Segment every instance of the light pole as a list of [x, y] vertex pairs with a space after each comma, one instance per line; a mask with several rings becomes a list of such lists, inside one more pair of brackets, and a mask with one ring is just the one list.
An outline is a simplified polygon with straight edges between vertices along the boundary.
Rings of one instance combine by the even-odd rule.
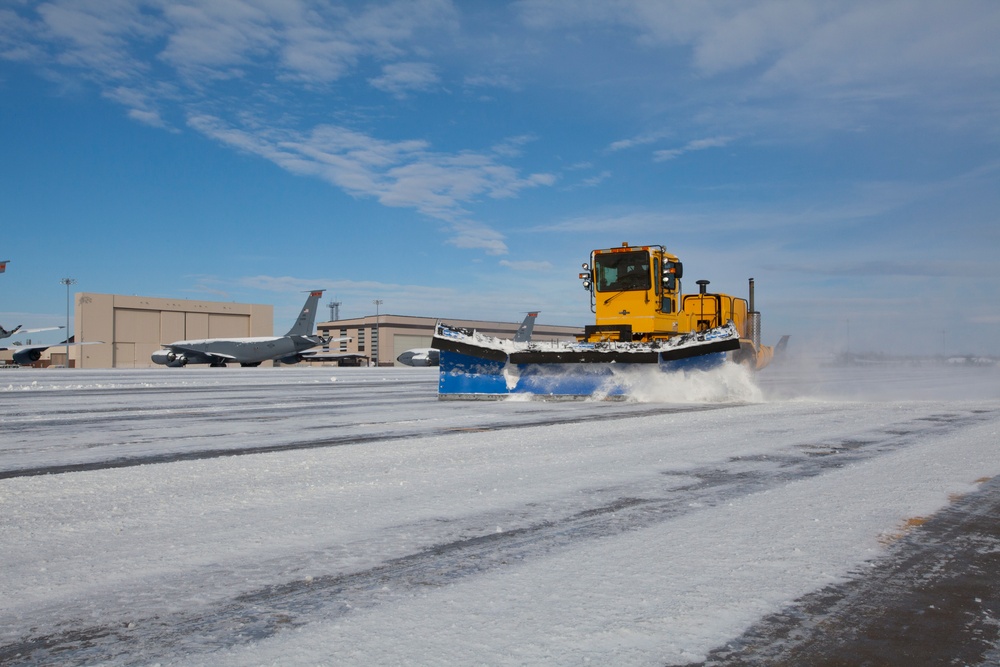
[[376, 308], [376, 323], [374, 347], [375, 364], [377, 368], [379, 364], [379, 350], [380, 346], [379, 329], [380, 324], [379, 317], [379, 307], [384, 301], [380, 299], [376, 299], [372, 301]]
[[65, 362], [67, 370], [70, 366], [69, 353], [69, 339], [70, 303], [70, 286], [78, 282], [72, 278], [63, 278], [59, 282], [66, 286], [67, 299], [66, 302], [66, 352]]

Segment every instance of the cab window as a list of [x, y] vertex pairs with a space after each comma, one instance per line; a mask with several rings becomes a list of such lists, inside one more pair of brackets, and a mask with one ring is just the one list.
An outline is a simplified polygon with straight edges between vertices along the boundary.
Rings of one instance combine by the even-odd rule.
[[650, 289], [650, 262], [649, 253], [645, 251], [630, 251], [632, 252], [607, 253], [596, 255], [594, 260], [597, 283], [598, 292], [646, 290]]

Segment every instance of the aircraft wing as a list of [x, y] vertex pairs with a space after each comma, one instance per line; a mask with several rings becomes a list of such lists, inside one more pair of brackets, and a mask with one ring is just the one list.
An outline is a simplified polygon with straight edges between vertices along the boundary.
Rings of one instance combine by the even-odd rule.
[[26, 365], [34, 362], [41, 358], [42, 352], [49, 348], [57, 348], [69, 346], [73, 347], [78, 346], [96, 344], [103, 344], [103, 341], [86, 341], [84, 342], [19, 345], [0, 346], [0, 350], [13, 352], [13, 361], [18, 364]]
[[[318, 347], [325, 346], [335, 342], [351, 341], [352, 337], [340, 337], [336, 338], [320, 336], [307, 336], [302, 338], [316, 343], [311, 347]], [[308, 350], [313, 348], [304, 348]]]
[[367, 355], [349, 352], [324, 352], [320, 350], [314, 351], [305, 351], [300, 354], [303, 361], [334, 361], [343, 359], [362, 358], [368, 358]]
[[356, 356], [360, 356], [356, 353], [344, 352], [326, 352], [312, 348], [313, 349], [303, 351], [299, 354], [305, 358], [321, 357], [333, 359], [342, 358], [346, 358]]
[[76, 346], [95, 344], [102, 344], [104, 341], [86, 341], [84, 342], [75, 342], [67, 343], [61, 342], [57, 343], [37, 344], [21, 345], [23, 344], [0, 345], [0, 351], [19, 351], [38, 350], [42, 351], [52, 347], [66, 347], [67, 345], [71, 347]]
[[25, 329], [18, 325], [11, 330], [7, 330], [0, 325], [0, 339], [11, 337], [16, 333], [21, 334], [41, 332], [62, 329], [66, 327], [60, 326], [40, 328]]
[[356, 353], [324, 351], [317, 348], [322, 348], [334, 342], [351, 341], [351, 337], [330, 338], [326, 337], [301, 337], [304, 339], [315, 344], [309, 347], [301, 348], [300, 355], [305, 359], [321, 355], [325, 358], [332, 359], [362, 356]]
[[213, 351], [211, 352], [192, 347], [183, 346], [181, 345], [172, 344], [163, 346], [175, 352], [179, 352], [194, 356], [214, 357], [228, 361], [238, 361], [237, 357], [233, 355]]
[[35, 333], [39, 332], [56, 330], [66, 328], [63, 326], [57, 326], [53, 327], [38, 328], [28, 329], [18, 329], [18, 333]]

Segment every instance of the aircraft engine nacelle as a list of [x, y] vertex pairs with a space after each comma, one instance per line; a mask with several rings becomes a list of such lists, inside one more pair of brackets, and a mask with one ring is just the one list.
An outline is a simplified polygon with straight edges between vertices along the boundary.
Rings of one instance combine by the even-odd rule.
[[300, 354], [288, 355], [290, 356], [283, 357], [278, 360], [280, 364], [295, 364], [301, 362], [303, 358]]
[[405, 365], [416, 367], [438, 366], [440, 362], [439, 350], [430, 348], [418, 348], [405, 351], [397, 357], [397, 361]]
[[41, 357], [43, 350], [35, 348], [35, 349], [22, 350], [15, 352], [12, 356], [13, 362], [20, 365], [29, 365], [34, 362], [38, 361]]
[[151, 355], [151, 358], [154, 363], [171, 367], [183, 367], [187, 362], [187, 358], [181, 354], [180, 355], [170, 350], [158, 350]]

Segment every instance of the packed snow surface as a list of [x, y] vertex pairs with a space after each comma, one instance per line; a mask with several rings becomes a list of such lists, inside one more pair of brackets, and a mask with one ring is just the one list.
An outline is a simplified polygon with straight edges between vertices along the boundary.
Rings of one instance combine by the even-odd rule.
[[698, 661], [764, 616], [825, 585], [857, 576], [913, 523], [1000, 473], [1000, 368], [929, 365], [850, 368], [777, 365], [752, 378], [736, 367], [637, 384], [633, 402], [437, 401], [437, 369], [302, 369], [8, 370], [0, 377], [0, 663], [216, 665], [667, 665]]

